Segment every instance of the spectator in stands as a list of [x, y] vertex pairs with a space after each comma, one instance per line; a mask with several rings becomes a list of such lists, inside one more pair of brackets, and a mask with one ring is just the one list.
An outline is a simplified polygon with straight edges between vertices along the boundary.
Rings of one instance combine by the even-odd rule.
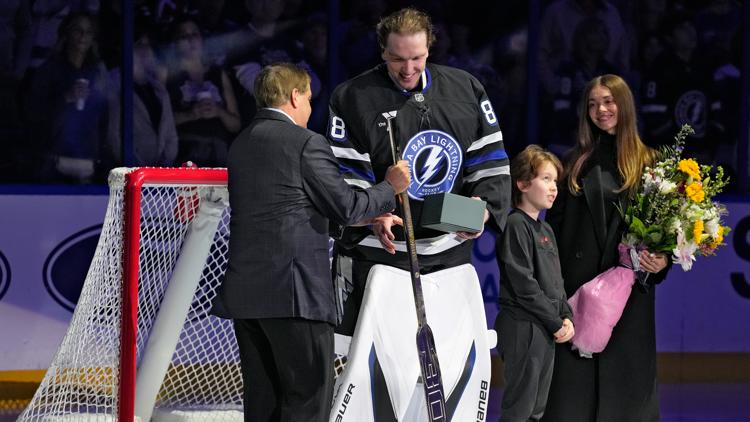
[[194, 0], [192, 3], [196, 9], [195, 17], [200, 20], [199, 25], [205, 34], [213, 35], [226, 33], [237, 29], [239, 25], [237, 16], [232, 16], [228, 7], [230, 2], [223, 0]]
[[349, 3], [349, 18], [342, 23], [342, 42], [340, 46], [340, 54], [345, 78], [350, 78], [382, 62], [379, 46], [373, 29], [388, 8], [385, 0], [355, 0]]
[[328, 25], [324, 14], [313, 14], [307, 20], [305, 26], [307, 28], [301, 36], [302, 52], [302, 60], [310, 67], [311, 73], [319, 76], [319, 94], [313, 97], [312, 108], [312, 112], [308, 124], [308, 128], [319, 133], [323, 133], [326, 129], [328, 118], [328, 105], [329, 99], [328, 90], [327, 65], [328, 55], [327, 51], [328, 33]]
[[673, 144], [673, 138], [683, 124], [690, 124], [696, 132], [686, 141], [686, 155], [691, 156], [699, 155], [702, 161], [711, 161], [713, 144], [707, 136], [711, 117], [709, 108], [711, 101], [709, 69], [707, 63], [702, 63], [695, 53], [697, 45], [697, 33], [690, 17], [684, 14], [672, 14], [663, 25], [663, 36], [666, 42], [665, 48], [650, 71], [644, 74], [641, 90], [642, 113], [644, 124], [644, 140], [650, 146], [669, 145]]
[[201, 166], [225, 166], [229, 144], [242, 127], [233, 88], [225, 71], [217, 65], [206, 62], [203, 53], [203, 40], [199, 27], [192, 19], [184, 18], [175, 22], [173, 32], [173, 42], [175, 50], [175, 60], [168, 63], [167, 87], [170, 97], [179, 139], [178, 162], [192, 161]]
[[[228, 2], [224, 0], [190, 0], [189, 16], [194, 19], [200, 30], [203, 38], [203, 47], [204, 61], [225, 67], [228, 54], [232, 51], [229, 47], [228, 38], [239, 31], [247, 19], [242, 2]], [[233, 86], [235, 95], [238, 99], [241, 93]], [[231, 73], [227, 73], [231, 81]]]
[[[634, 77], [639, 78], [638, 72], [643, 72], [643, 63], [639, 61], [652, 54], [649, 52], [643, 53], [642, 48], [648, 49], [662, 44], [654, 42], [660, 39], [657, 35], [665, 16], [669, 13], [667, 0], [638, 0], [629, 2], [626, 8], [626, 13], [623, 13], [623, 20], [627, 19], [626, 24], [626, 31], [629, 35], [630, 41], [631, 56], [634, 61], [633, 66]], [[639, 86], [631, 84], [635, 89]]]
[[5, 0], [0, 7], [0, 83], [10, 80], [17, 81], [21, 78], [30, 58], [31, 46], [31, 17], [30, 0]]
[[299, 46], [297, 30], [300, 22], [295, 19], [280, 20], [286, 8], [286, 0], [245, 0], [245, 6], [250, 17], [247, 25], [228, 38], [228, 50], [225, 64], [232, 69], [232, 80], [236, 89], [239, 109], [244, 123], [249, 123], [256, 111], [256, 103], [253, 93], [254, 80], [262, 67], [279, 62], [293, 62], [305, 68], [311, 76], [311, 88], [314, 101], [320, 92], [321, 83], [317, 73], [302, 61], [302, 52]]
[[54, 48], [58, 41], [59, 28], [62, 21], [68, 16], [73, 13], [87, 13], [93, 17], [99, 12], [99, 0], [33, 0], [31, 10], [32, 18], [32, 27], [33, 39], [31, 56], [29, 66], [35, 68], [41, 65], [54, 52]]
[[85, 13], [75, 13], [68, 16], [60, 25], [55, 52], [36, 72], [32, 82], [28, 117], [42, 142], [40, 150], [44, 155], [42, 179], [49, 181], [62, 181], [82, 183], [103, 182], [112, 162], [112, 153], [105, 148], [108, 120], [107, 101], [105, 95], [108, 89], [105, 68], [98, 55], [96, 42], [97, 28], [93, 17]]
[[587, 83], [596, 76], [604, 74], [616, 73], [616, 68], [605, 59], [609, 45], [609, 34], [605, 23], [597, 17], [589, 17], [580, 21], [576, 27], [573, 37], [573, 49], [571, 58], [563, 61], [555, 73], [555, 77], [559, 82], [558, 90], [553, 99], [549, 115], [551, 126], [546, 132], [548, 147], [552, 152], [560, 155], [573, 145], [578, 117], [577, 102]]
[[430, 61], [437, 64], [445, 65], [454, 60], [453, 56], [451, 53], [452, 45], [452, 41], [446, 24], [442, 22], [436, 22], [433, 24], [435, 35], [435, 40], [430, 50]]
[[698, 49], [708, 56], [712, 66], [722, 64], [730, 53], [733, 34], [742, 27], [742, 15], [741, 4], [735, 0], [714, 0], [709, 2], [705, 2], [705, 6], [697, 12], [693, 21], [698, 35]]
[[[178, 140], [170, 98], [163, 82], [166, 77], [166, 70], [157, 63], [151, 43], [151, 36], [144, 25], [135, 24], [133, 59], [133, 162], [127, 164], [135, 166], [174, 166], [178, 148]], [[113, 150], [121, 151], [119, 118], [116, 118], [114, 127], [110, 136], [114, 143]], [[113, 103], [119, 108], [119, 99]]]
[[560, 85], [559, 81], [554, 72], [564, 60], [572, 58], [574, 32], [579, 22], [588, 17], [597, 17], [604, 22], [609, 34], [609, 42], [605, 58], [621, 72], [629, 70], [629, 45], [622, 20], [618, 11], [608, 0], [556, 0], [545, 9], [541, 20], [539, 67], [540, 81], [548, 94], [552, 95], [556, 94]]
[[14, 179], [14, 175], [18, 175], [17, 165], [24, 154], [23, 149], [28, 145], [13, 134], [21, 133], [20, 114], [16, 95], [19, 90], [19, 83], [28, 63], [31, 46], [31, 29], [30, 0], [5, 0], [0, 6], [0, 132], [0, 143], [3, 153], [0, 157], [0, 181], [8, 181]]
[[711, 96], [712, 100], [710, 107], [710, 111], [712, 115], [711, 124], [712, 142], [715, 146], [714, 162], [724, 167], [725, 171], [730, 177], [730, 183], [726, 191], [732, 191], [737, 189], [737, 180], [738, 160], [737, 148], [740, 137], [740, 117], [736, 111], [741, 109], [739, 92], [741, 92], [741, 60], [740, 37], [741, 33], [737, 31], [731, 41], [731, 53], [712, 70]]
[[657, 59], [664, 52], [664, 42], [658, 32], [650, 32], [642, 35], [638, 48], [637, 65], [639, 71], [645, 73], [650, 73]]
[[496, 41], [493, 66], [497, 70], [499, 78], [504, 81], [505, 89], [502, 97], [496, 105], [493, 99], [493, 104], [499, 116], [503, 116], [503, 130], [504, 138], [508, 140], [505, 145], [509, 156], [514, 156], [524, 149], [528, 142], [526, 134], [527, 126], [527, 114], [517, 112], [527, 108], [528, 94], [526, 81], [527, 77], [527, 54], [526, 47], [527, 29], [524, 25]]

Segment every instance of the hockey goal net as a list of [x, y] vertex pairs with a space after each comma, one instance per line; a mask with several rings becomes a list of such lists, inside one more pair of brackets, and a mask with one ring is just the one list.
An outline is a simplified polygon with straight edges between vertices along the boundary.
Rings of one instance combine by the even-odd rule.
[[225, 169], [165, 168], [121, 169], [111, 171], [109, 202], [99, 241], [69, 328], [39, 388], [18, 421], [93, 420], [196, 420], [207, 421], [242, 420], [242, 383], [238, 353], [231, 321], [210, 316], [209, 311], [227, 264], [229, 220]]

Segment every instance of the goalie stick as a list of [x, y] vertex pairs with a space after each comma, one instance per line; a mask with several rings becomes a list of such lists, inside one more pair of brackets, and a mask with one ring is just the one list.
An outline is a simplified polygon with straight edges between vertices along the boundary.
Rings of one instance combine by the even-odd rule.
[[[400, 201], [404, 224], [404, 228], [406, 236], [411, 278], [418, 325], [416, 340], [419, 357], [421, 374], [425, 392], [428, 415], [430, 421], [446, 422], [445, 401], [442, 379], [433, 333], [426, 320], [425, 306], [423, 295], [413, 227], [413, 223], [410, 208], [408, 195], [405, 191], [398, 194]], [[394, 164], [398, 162], [398, 152], [393, 136], [391, 120], [396, 117], [397, 111], [382, 113], [386, 119], [391, 151]]]

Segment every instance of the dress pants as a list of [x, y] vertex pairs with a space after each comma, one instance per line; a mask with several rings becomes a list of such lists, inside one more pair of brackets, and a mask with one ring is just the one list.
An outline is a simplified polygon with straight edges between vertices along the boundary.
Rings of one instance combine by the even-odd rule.
[[246, 422], [286, 422], [299, 421], [319, 422], [328, 421], [332, 400], [334, 377], [333, 361], [334, 351], [333, 326], [326, 322], [294, 318], [271, 318], [267, 319], [234, 319], [234, 327], [240, 353], [243, 383], [244, 417]]

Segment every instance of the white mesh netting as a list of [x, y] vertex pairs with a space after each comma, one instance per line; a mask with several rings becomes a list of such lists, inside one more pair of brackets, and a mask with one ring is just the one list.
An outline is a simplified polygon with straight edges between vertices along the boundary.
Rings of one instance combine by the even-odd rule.
[[[110, 175], [110, 197], [100, 238], [69, 328], [38, 390], [18, 421], [111, 421], [118, 420], [121, 341], [123, 306], [124, 237], [126, 175], [135, 169], [114, 169]], [[153, 380], [157, 392], [152, 411], [148, 399], [145, 417], [159, 420], [242, 421], [242, 384], [238, 352], [231, 322], [208, 314], [226, 268], [229, 236], [229, 207], [225, 206], [219, 210], [218, 225], [203, 260], [192, 266], [197, 280], [189, 304], [179, 317], [181, 328], [174, 347], [163, 378]], [[135, 344], [136, 365], [140, 370], [147, 353], [160, 355], [165, 347], [154, 354], [150, 338], [165, 300], [165, 295], [176, 271], [180, 257], [187, 248], [186, 236], [205, 202], [226, 194], [226, 185], [206, 185], [204, 181], [197, 180], [193, 183], [174, 184], [158, 183], [144, 184], [141, 190], [139, 242], [137, 338]], [[335, 359], [336, 377], [343, 371], [347, 356], [337, 355]], [[138, 373], [139, 389], [144, 378], [154, 375]], [[157, 343], [162, 334], [153, 335]]]
[[[117, 169], [110, 175], [110, 197], [100, 239], [69, 328], [43, 381], [29, 405], [21, 415], [18, 421], [83, 420], [117, 420], [122, 305], [124, 193], [126, 169]], [[229, 213], [226, 207], [222, 213], [175, 348], [165, 376], [158, 390], [153, 417], [170, 409], [200, 411], [200, 420], [229, 420], [226, 411], [242, 412], [242, 384], [238, 354], [231, 322], [210, 316], [208, 312], [226, 267], [229, 232]], [[137, 365], [142, 361], [152, 328], [177, 262], [189, 224], [206, 191], [227, 188], [195, 185], [147, 185], [143, 186], [141, 207], [139, 277], [136, 353]]]

